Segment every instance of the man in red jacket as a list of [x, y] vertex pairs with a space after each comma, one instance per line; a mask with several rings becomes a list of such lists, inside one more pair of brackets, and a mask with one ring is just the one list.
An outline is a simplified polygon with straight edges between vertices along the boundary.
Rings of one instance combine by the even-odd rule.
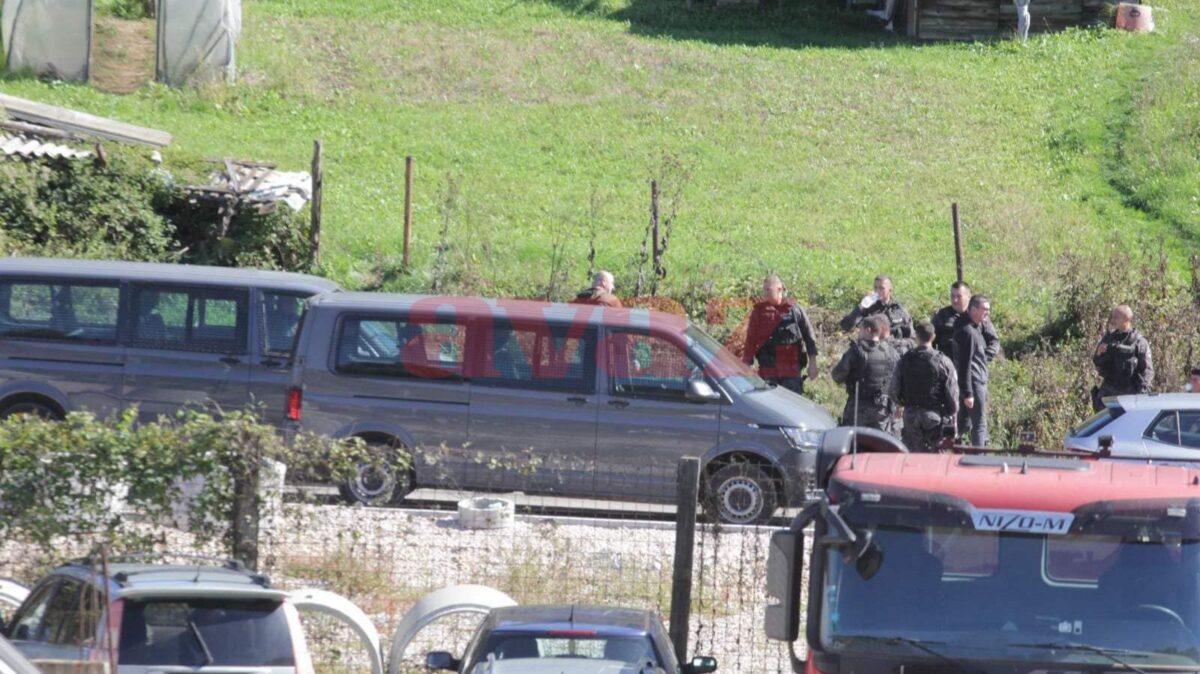
[[799, 394], [803, 394], [806, 366], [808, 379], [817, 377], [817, 349], [812, 326], [805, 312], [790, 299], [785, 298], [785, 287], [778, 275], [772, 273], [763, 282], [763, 299], [756, 303], [749, 318], [746, 342], [742, 357], [747, 366], [757, 361], [759, 374], [768, 382], [782, 386]]

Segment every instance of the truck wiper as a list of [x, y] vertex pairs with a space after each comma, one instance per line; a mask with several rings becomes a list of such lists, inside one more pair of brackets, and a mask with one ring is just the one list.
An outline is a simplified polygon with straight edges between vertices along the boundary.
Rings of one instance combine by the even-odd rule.
[[189, 617], [187, 621], [188, 628], [194, 636], [196, 641], [202, 649], [205, 660], [205, 666], [209, 666], [213, 664], [214, 660], [212, 653], [194, 621]]
[[974, 672], [958, 661], [933, 648], [934, 645], [946, 645], [941, 641], [933, 641], [897, 636], [849, 635], [839, 638], [859, 640], [890, 645], [906, 645], [928, 654], [955, 668], [963, 674], [976, 674]]
[[1042, 643], [1024, 643], [1010, 644], [1011, 647], [1020, 648], [1034, 648], [1048, 650], [1058, 650], [1095, 653], [1108, 659], [1114, 663], [1139, 674], [1147, 674], [1146, 671], [1126, 661], [1121, 656], [1141, 655], [1136, 651], [1121, 649], [1106, 648], [1088, 644], [1071, 642], [1046, 642]]

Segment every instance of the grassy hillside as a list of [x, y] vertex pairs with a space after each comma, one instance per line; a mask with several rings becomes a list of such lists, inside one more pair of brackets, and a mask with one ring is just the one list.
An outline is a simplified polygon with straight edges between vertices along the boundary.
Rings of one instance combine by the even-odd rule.
[[168, 129], [178, 138], [167, 159], [230, 155], [306, 167], [315, 136], [327, 142], [326, 272], [351, 285], [378, 282], [377, 267], [394, 268], [399, 255], [404, 154], [417, 157], [415, 274], [386, 276], [389, 287], [428, 287], [443, 226], [447, 233], [441, 268], [452, 286], [497, 294], [542, 295], [558, 258], [572, 288], [583, 281], [590, 230], [596, 229], [597, 265], [615, 269], [628, 290], [647, 219], [649, 177], [662, 177], [668, 194], [682, 188], [663, 292], [679, 296], [747, 293], [767, 269], [779, 270], [809, 301], [846, 306], [879, 270], [893, 273], [901, 297], [924, 309], [939, 299], [954, 270], [948, 226], [950, 201], [960, 202], [966, 225], [968, 276], [995, 297], [998, 317], [1022, 329], [1042, 320], [1048, 298], [1045, 286], [1063, 252], [1164, 236], [1177, 261], [1190, 249], [1200, 226], [1196, 208], [1198, 12], [1190, 0], [1162, 0], [1157, 35], [1129, 35], [1108, 30], [1077, 30], [1016, 43], [917, 45], [887, 37], [822, 2], [790, 2], [782, 15], [762, 15], [750, 7], [684, 9], [679, 0], [247, 0], [238, 85], [183, 93], [152, 86], [128, 97], [103, 94], [89, 88], [11, 79], [0, 84], [8, 92]]

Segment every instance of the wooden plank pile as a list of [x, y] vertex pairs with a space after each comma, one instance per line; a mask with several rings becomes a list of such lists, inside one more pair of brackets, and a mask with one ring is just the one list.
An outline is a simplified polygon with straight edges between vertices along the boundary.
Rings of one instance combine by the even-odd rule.
[[165, 147], [172, 142], [171, 134], [56, 106], [47, 105], [0, 93], [0, 107], [11, 118], [29, 124], [60, 131], [78, 136], [160, 147]]
[[[966, 41], [994, 39], [1015, 33], [1017, 25], [1016, 7], [1013, 0], [908, 0], [916, 3], [916, 37], [927, 40], [953, 40]], [[1032, 0], [1030, 6], [1031, 32], [1057, 31], [1071, 26], [1086, 25], [1102, 20], [1109, 0]]]

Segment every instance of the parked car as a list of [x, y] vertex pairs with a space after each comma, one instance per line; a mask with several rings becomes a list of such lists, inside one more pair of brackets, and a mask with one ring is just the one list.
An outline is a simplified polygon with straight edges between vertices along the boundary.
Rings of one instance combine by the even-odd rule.
[[1112, 437], [1111, 453], [1114, 457], [1188, 461], [1200, 461], [1200, 393], [1171, 393], [1163, 394], [1124, 395], [1105, 399], [1103, 409], [1071, 431], [1065, 441], [1067, 451], [1095, 452], [1099, 449], [1101, 438]]
[[2, 637], [0, 637], [0, 674], [41, 674], [41, 672], [31, 663], [10, 643]]
[[5, 636], [30, 660], [110, 661], [109, 645], [116, 649], [117, 674], [144, 674], [151, 671], [186, 669], [190, 671], [253, 671], [268, 674], [312, 674], [312, 668], [298, 614], [289, 594], [271, 586], [265, 577], [250, 572], [235, 562], [214, 563], [198, 559], [195, 564], [153, 564], [122, 562], [109, 564], [107, 579], [98, 573], [98, 564], [83, 561], [60, 566], [37, 583], [5, 629]]
[[418, 486], [514, 491], [649, 502], [673, 502], [676, 490], [676, 467], [681, 456], [701, 457], [710, 506], [722, 521], [741, 524], [766, 521], [779, 506], [802, 504], [811, 486], [815, 449], [834, 420], [823, 408], [785, 389], [768, 385], [711, 337], [679, 317], [652, 311], [536, 302], [368, 293], [337, 293], [312, 298], [298, 341], [287, 410], [294, 427], [337, 437], [359, 437], [404, 460], [402, 470], [382, 470], [371, 464], [340, 486], [345, 499], [370, 504], [391, 503]]
[[450, 652], [432, 652], [427, 655], [426, 665], [428, 669], [457, 671], [461, 674], [645, 674], [662, 671], [668, 674], [707, 674], [717, 670], [716, 658], [698, 656], [682, 666], [677, 661], [673, 647], [660, 618], [652, 611], [618, 608], [571, 606], [525, 606], [494, 609], [487, 615], [468, 644], [462, 658], [455, 658]]
[[1, 258], [0, 263], [0, 417], [23, 412], [58, 419], [73, 410], [87, 410], [103, 417], [137, 404], [142, 420], [171, 415], [185, 405], [216, 405], [223, 409], [240, 409], [253, 400], [266, 404], [268, 420], [282, 424], [292, 346], [305, 300], [315, 294], [337, 290], [337, 284], [317, 277], [290, 273], [168, 264], [35, 258]]

